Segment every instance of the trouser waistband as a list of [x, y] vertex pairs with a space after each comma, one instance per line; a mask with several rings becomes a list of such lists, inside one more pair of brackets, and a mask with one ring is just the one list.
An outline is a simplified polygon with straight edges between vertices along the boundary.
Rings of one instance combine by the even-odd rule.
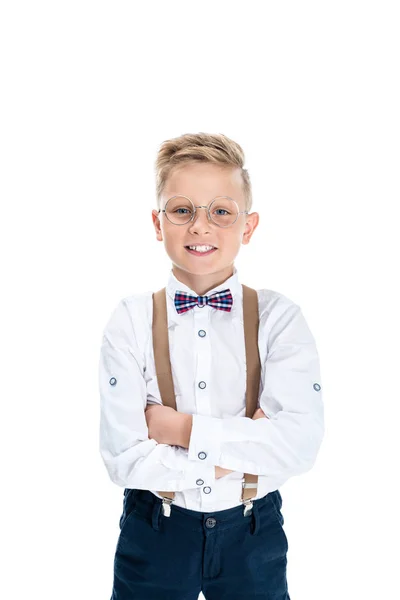
[[[177, 522], [184, 527], [188, 527], [194, 531], [208, 530], [218, 527], [219, 530], [224, 530], [236, 525], [244, 519], [250, 519], [252, 523], [251, 533], [256, 535], [259, 525], [259, 510], [266, 505], [270, 505], [271, 511], [282, 506], [282, 500], [279, 491], [276, 490], [263, 497], [252, 501], [253, 505], [252, 512], [245, 517], [243, 511], [243, 504], [231, 508], [218, 511], [206, 512], [196, 511], [172, 504], [170, 518]], [[150, 522], [155, 530], [160, 529], [161, 518], [166, 518], [163, 514], [161, 509], [162, 505], [162, 500], [147, 490], [135, 489], [125, 489], [125, 495], [132, 495], [128, 501], [133, 503], [132, 511], [138, 516]]]

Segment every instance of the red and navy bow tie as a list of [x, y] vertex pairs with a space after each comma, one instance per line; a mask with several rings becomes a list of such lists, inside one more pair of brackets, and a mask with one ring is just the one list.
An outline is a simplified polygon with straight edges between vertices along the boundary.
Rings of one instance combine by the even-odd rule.
[[177, 312], [180, 314], [189, 310], [196, 306], [204, 306], [207, 304], [216, 309], [227, 311], [231, 311], [233, 300], [230, 289], [228, 287], [227, 289], [214, 293], [209, 296], [195, 296], [187, 293], [181, 290], [176, 291], [174, 301]]

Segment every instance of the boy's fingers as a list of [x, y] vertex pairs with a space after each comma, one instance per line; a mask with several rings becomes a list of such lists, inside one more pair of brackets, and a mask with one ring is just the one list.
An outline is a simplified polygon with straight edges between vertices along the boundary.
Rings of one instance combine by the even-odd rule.
[[268, 418], [262, 410], [261, 408], [258, 408], [255, 412], [252, 418], [254, 419], [263, 418], [263, 417]]

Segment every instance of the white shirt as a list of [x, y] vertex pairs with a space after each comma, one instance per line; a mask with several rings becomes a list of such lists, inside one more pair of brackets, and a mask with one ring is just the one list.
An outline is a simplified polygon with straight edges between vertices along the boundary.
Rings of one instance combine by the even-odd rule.
[[[306, 472], [313, 466], [324, 435], [324, 413], [321, 389], [319, 359], [315, 341], [299, 306], [282, 294], [268, 289], [257, 290], [259, 305], [259, 333], [258, 342], [261, 364], [261, 376], [259, 406], [269, 418], [252, 419], [245, 416], [246, 365], [243, 320], [242, 288], [236, 266], [233, 275], [206, 294], [229, 288], [234, 299], [231, 312], [216, 309], [205, 304], [178, 315], [174, 302], [175, 291], [182, 290], [197, 296], [198, 294], [176, 278], [171, 269], [166, 287], [168, 328], [172, 374], [175, 388], [177, 411], [194, 415], [189, 449], [160, 443], [149, 438], [145, 414], [146, 403], [162, 404], [156, 377], [152, 339], [152, 291], [134, 294], [122, 299], [115, 308], [104, 329], [99, 364], [100, 412], [100, 453], [112, 481], [122, 487], [148, 490], [160, 498], [158, 491], [176, 491], [174, 505], [207, 513], [241, 505], [242, 479], [245, 472], [259, 475], [256, 500], [277, 489], [290, 477]], [[215, 480], [215, 464], [235, 471]]]

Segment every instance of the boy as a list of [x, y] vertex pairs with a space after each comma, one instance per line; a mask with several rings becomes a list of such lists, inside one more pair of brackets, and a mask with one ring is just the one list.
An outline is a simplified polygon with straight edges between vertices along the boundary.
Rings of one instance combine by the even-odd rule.
[[234, 260], [242, 244], [248, 244], [259, 222], [259, 214], [250, 212], [252, 203], [250, 181], [241, 147], [225, 135], [186, 134], [161, 144], [156, 163], [158, 209], [151, 212], [157, 240], [162, 242], [173, 264], [164, 288], [158, 292], [136, 293], [121, 300], [105, 327], [100, 359], [100, 394], [101, 398], [100, 451], [111, 480], [125, 489], [119, 536], [115, 555], [112, 600], [197, 600], [201, 591], [207, 600], [242, 600], [259, 599], [290, 600], [286, 576], [288, 542], [283, 528], [282, 501], [278, 488], [290, 477], [312, 468], [325, 432], [317, 346], [298, 305], [272, 289], [253, 290], [240, 283]]

